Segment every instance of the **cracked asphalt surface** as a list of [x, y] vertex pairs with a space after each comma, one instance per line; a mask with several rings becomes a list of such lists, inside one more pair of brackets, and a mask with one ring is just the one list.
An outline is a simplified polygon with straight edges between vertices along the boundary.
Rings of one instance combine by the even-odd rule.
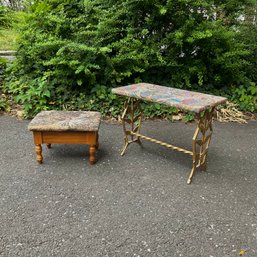
[[[84, 145], [53, 145], [52, 149], [43, 148], [44, 163], [40, 165], [36, 163], [32, 134], [27, 130], [28, 120], [20, 121], [8, 116], [0, 116], [0, 256], [108, 256], [112, 257], [116, 256], [221, 257], [239, 256], [240, 251], [244, 250], [244, 257], [257, 257], [257, 136], [257, 122], [250, 122], [246, 125], [215, 123], [213, 138], [209, 152], [208, 172], [198, 172], [190, 185], [185, 184], [191, 167], [191, 157], [143, 140], [143, 148], [136, 144], [130, 145], [124, 157], [119, 154], [122, 144], [122, 127], [102, 122], [100, 132], [100, 146], [97, 165], [90, 166], [88, 162], [88, 147]], [[195, 124], [172, 123], [165, 121], [148, 121], [143, 124], [143, 133], [190, 149], [192, 136], [195, 128]]]

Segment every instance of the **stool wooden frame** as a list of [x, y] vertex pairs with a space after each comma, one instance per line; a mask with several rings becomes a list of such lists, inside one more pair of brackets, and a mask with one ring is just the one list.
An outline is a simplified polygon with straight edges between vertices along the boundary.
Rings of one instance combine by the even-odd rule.
[[33, 130], [33, 135], [36, 153], [36, 159], [40, 165], [43, 161], [42, 150], [42, 144], [46, 144], [48, 148], [51, 148], [51, 144], [86, 144], [90, 145], [90, 147], [89, 151], [90, 155], [89, 160], [90, 164], [95, 164], [96, 160], [95, 153], [99, 146], [98, 139], [98, 131], [37, 131]]

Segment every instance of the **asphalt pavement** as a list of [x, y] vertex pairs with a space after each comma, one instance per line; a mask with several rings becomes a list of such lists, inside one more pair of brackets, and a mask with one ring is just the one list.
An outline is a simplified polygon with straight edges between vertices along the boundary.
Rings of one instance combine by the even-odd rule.
[[[124, 257], [144, 256], [173, 257], [230, 257], [234, 256], [257, 257], [257, 122], [252, 121], [245, 125], [232, 123], [215, 123], [213, 136], [208, 157], [208, 172], [197, 172], [191, 185], [187, 185], [186, 181], [191, 168], [191, 157], [144, 140], [142, 146], [136, 144], [130, 145], [124, 157], [120, 156], [123, 135], [121, 125], [102, 122], [100, 130], [100, 147], [97, 154], [98, 162], [92, 166], [88, 163], [89, 153], [87, 145], [53, 145], [52, 149], [43, 148], [44, 163], [41, 165], [36, 162], [32, 133], [26, 129], [30, 120], [19, 121], [15, 118], [0, 115], [0, 256], [53, 256]], [[173, 123], [166, 121], [148, 121], [143, 124], [142, 133], [190, 149], [192, 137], [196, 124]]]

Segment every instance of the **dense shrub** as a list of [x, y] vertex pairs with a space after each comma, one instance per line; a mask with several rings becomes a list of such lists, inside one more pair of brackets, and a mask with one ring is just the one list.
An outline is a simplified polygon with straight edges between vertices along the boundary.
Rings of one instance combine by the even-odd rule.
[[244, 43], [245, 47], [251, 53], [244, 59], [248, 64], [246, 69], [244, 69], [245, 76], [249, 80], [245, 83], [238, 84], [233, 87], [230, 93], [231, 94], [231, 98], [234, 102], [238, 103], [240, 108], [245, 111], [257, 112], [257, 43], [256, 45], [257, 39], [256, 12], [256, 5], [255, 8], [247, 8], [245, 16], [245, 21], [241, 24], [240, 28], [240, 32], [237, 36], [237, 40]]
[[0, 4], [0, 28], [5, 27], [9, 25], [8, 12], [8, 8], [4, 7], [6, 6], [1, 6]]
[[6, 68], [7, 63], [6, 59], [0, 57], [0, 87], [2, 85], [3, 81], [3, 75]]
[[[7, 99], [5, 95], [3, 94], [2, 93], [0, 89], [0, 112], [3, 111], [7, 111], [9, 108], [9, 104]], [[0, 87], [1, 87], [3, 80], [2, 82], [3, 78], [3, 73], [6, 67], [6, 60], [0, 57]]]
[[[252, 64], [251, 59], [253, 48], [249, 47], [241, 35], [238, 18], [248, 4], [247, 0], [234, 1], [178, 0], [168, 1], [154, 0], [149, 1], [143, 0], [138, 1], [130, 0], [74, 0], [47, 0], [45, 1], [36, 1], [31, 7], [21, 30], [20, 45], [17, 55], [17, 60], [9, 71], [6, 87], [8, 91], [17, 95], [16, 99], [23, 104], [27, 115], [33, 115], [43, 109], [58, 108], [76, 108], [101, 109], [106, 113], [116, 115], [117, 109], [121, 104], [117, 97], [110, 94], [110, 88], [121, 85], [142, 81], [158, 83], [163, 85], [218, 93], [222, 90], [230, 93], [240, 86], [246, 87], [257, 78], [250, 77], [247, 72]], [[76, 102], [86, 102], [80, 105]]]
[[16, 13], [14, 12], [9, 8], [5, 6], [1, 5], [0, 6], [0, 29], [3, 28], [9, 28], [11, 27], [13, 22], [15, 21], [15, 17]]

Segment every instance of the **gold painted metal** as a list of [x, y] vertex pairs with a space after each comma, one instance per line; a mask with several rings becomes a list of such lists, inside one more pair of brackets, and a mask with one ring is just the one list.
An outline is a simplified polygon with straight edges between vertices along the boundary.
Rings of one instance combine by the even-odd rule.
[[197, 115], [198, 122], [197, 127], [194, 134], [192, 142], [192, 151], [158, 140], [144, 135], [140, 134], [140, 130], [142, 123], [142, 111], [140, 105], [140, 99], [128, 98], [126, 102], [125, 101], [124, 111], [121, 118], [124, 134], [124, 145], [121, 154], [123, 156], [129, 144], [136, 142], [141, 144], [140, 138], [153, 142], [166, 147], [189, 155], [193, 157], [192, 169], [188, 178], [187, 183], [190, 184], [195, 173], [199, 169], [206, 171], [207, 167], [207, 156], [213, 130], [212, 127], [212, 123], [214, 108], [208, 109]]
[[[199, 169], [206, 171], [207, 167], [207, 157], [209, 146], [210, 144], [213, 131], [212, 124], [214, 108], [210, 109], [212, 110], [206, 110], [202, 113], [198, 115], [198, 124], [192, 140], [193, 154], [193, 166], [188, 179], [186, 183], [190, 184], [193, 176], [198, 168]], [[197, 148], [199, 148], [199, 152], [198, 150]]]
[[[124, 111], [121, 118], [122, 120], [123, 129], [124, 133], [124, 145], [121, 154], [123, 156], [129, 144], [135, 142], [141, 144], [139, 136], [131, 134], [134, 133], [139, 133], [140, 131], [141, 126], [142, 122], [142, 111], [140, 105], [140, 100], [139, 100], [132, 98], [128, 98], [126, 102], [125, 101]], [[128, 127], [129, 125], [130, 129]]]
[[193, 152], [179, 147], [175, 146], [171, 144], [168, 144], [162, 141], [157, 140], [153, 138], [148, 137], [138, 133], [131, 132], [132, 135], [136, 135], [136, 136], [152, 142], [166, 147], [169, 148], [170, 148], [177, 151], [182, 152], [186, 154], [188, 154], [192, 156], [193, 156]]

